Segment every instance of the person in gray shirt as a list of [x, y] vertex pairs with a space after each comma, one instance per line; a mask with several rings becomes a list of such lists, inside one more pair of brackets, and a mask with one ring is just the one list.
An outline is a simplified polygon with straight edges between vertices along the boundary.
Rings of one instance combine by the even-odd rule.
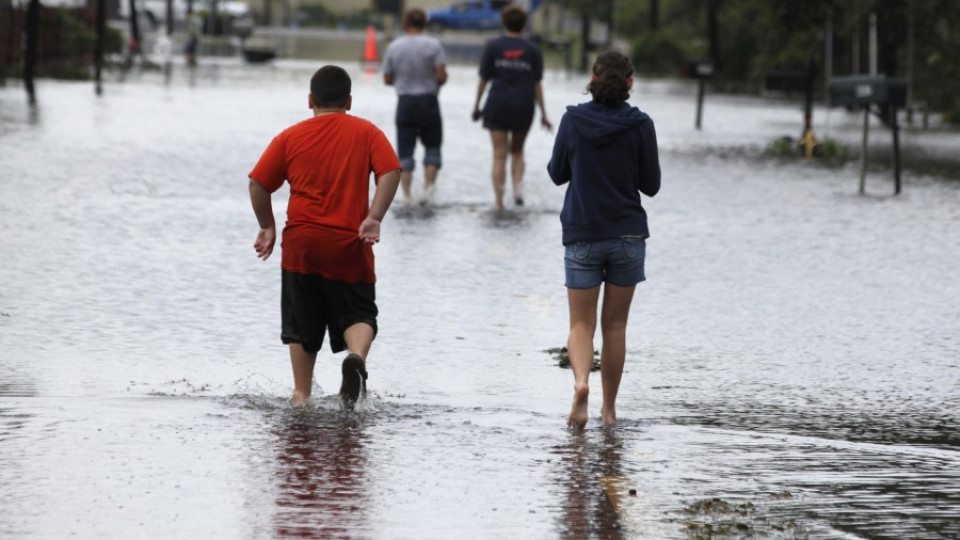
[[397, 152], [402, 167], [401, 180], [404, 203], [409, 206], [412, 202], [411, 186], [413, 172], [415, 168], [414, 153], [418, 137], [424, 146], [425, 154], [423, 159], [425, 183], [424, 194], [421, 204], [428, 204], [432, 201], [437, 174], [442, 164], [441, 149], [443, 135], [441, 115], [437, 96], [439, 89], [447, 80], [444, 49], [438, 40], [423, 34], [426, 23], [426, 14], [422, 9], [414, 8], [404, 13], [403, 24], [404, 34], [393, 41], [388, 47], [384, 56], [383, 77], [385, 84], [394, 86], [398, 95], [398, 103], [396, 112], [397, 136]]

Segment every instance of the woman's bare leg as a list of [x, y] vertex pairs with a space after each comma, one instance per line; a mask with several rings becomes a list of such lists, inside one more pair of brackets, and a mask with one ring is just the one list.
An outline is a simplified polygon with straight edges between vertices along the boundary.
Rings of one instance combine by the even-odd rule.
[[506, 162], [508, 154], [509, 144], [508, 131], [491, 130], [490, 135], [493, 148], [493, 159], [492, 180], [495, 196], [495, 202], [497, 210], [503, 210], [503, 200], [506, 171]]
[[605, 284], [603, 304], [601, 311], [601, 329], [603, 341], [601, 353], [601, 373], [603, 396], [603, 404], [601, 410], [601, 414], [603, 425], [610, 425], [616, 423], [616, 402], [625, 362], [625, 334], [630, 307], [636, 286], [624, 287], [609, 284]]
[[523, 205], [524, 198], [522, 184], [525, 171], [525, 167], [524, 146], [527, 132], [512, 132], [510, 142], [511, 176], [514, 200], [518, 206]]
[[568, 288], [568, 298], [570, 317], [570, 331], [567, 348], [573, 373], [575, 378], [574, 397], [568, 421], [568, 426], [576, 428], [584, 427], [588, 419], [587, 407], [589, 394], [589, 385], [588, 381], [593, 359], [593, 342], [597, 321], [597, 308], [600, 286], [587, 289], [580, 289]]

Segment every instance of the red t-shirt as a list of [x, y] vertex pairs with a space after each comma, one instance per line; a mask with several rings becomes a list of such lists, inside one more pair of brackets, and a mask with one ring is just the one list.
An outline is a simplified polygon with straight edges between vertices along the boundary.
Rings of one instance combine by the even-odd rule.
[[281, 245], [282, 252], [281, 267], [287, 271], [305, 274], [317, 274], [329, 279], [350, 283], [372, 283], [376, 281], [372, 247], [359, 239], [359, 227], [369, 211], [370, 172], [377, 178], [400, 167], [397, 156], [384, 134], [369, 121], [343, 113], [331, 113], [313, 117], [288, 128], [276, 136], [248, 176], [272, 193], [280, 188], [285, 180], [290, 183], [290, 194]]

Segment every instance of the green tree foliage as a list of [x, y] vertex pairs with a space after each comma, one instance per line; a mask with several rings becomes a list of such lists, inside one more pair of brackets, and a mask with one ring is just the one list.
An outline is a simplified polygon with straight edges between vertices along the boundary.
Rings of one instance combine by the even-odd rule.
[[[869, 71], [869, 22], [871, 12], [877, 15], [878, 71], [889, 76], [905, 78], [912, 73], [913, 97], [960, 123], [960, 3], [956, 0], [809, 0], [785, 2], [766, 0], [716, 0], [719, 33], [716, 84], [730, 90], [756, 91], [760, 89], [765, 73], [775, 69], [805, 69], [810, 58], [816, 63], [816, 75], [822, 79], [827, 25], [833, 28], [833, 75], [851, 75], [855, 65], [863, 75]], [[617, 32], [631, 41], [631, 54], [639, 72], [656, 75], [676, 76], [683, 60], [710, 59], [707, 23], [707, 0], [623, 0], [617, 3]], [[650, 15], [653, 2], [659, 6], [658, 26], [654, 30]], [[582, 0], [572, 0], [567, 3], [574, 8], [588, 9], [591, 4]], [[821, 79], [815, 87], [824, 88]]]

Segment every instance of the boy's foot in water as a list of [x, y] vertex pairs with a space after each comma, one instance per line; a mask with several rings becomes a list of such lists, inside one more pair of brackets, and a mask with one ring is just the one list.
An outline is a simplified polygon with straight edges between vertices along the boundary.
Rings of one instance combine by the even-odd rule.
[[303, 408], [308, 405], [310, 400], [310, 396], [298, 391], [294, 391], [290, 401], [292, 408]]
[[368, 376], [363, 358], [355, 353], [349, 353], [342, 363], [342, 383], [340, 391], [340, 395], [344, 403], [348, 407], [352, 407], [361, 396], [366, 394], [366, 380]]

